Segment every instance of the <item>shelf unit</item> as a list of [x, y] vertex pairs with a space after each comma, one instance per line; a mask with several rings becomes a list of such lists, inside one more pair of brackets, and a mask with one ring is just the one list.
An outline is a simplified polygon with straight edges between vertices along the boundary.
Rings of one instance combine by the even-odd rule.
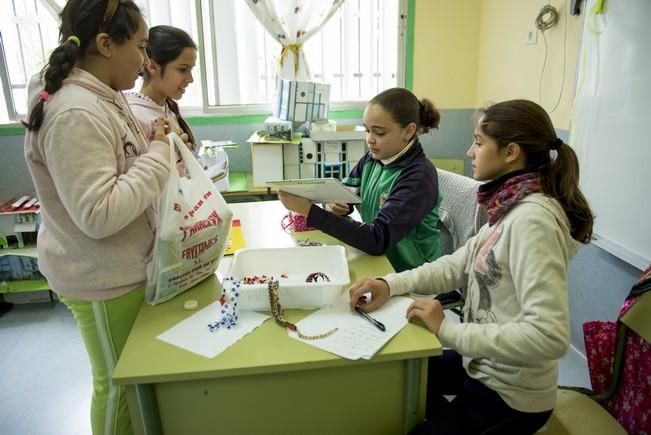
[[[49, 299], [53, 301], [52, 293], [47, 280], [43, 277], [35, 279], [13, 279], [10, 275], [10, 270], [4, 269], [0, 269], [0, 293], [21, 293], [41, 291], [48, 291]], [[21, 248], [12, 248], [0, 249], [0, 257], [16, 256], [17, 257], [26, 257], [32, 259], [37, 259], [37, 251], [34, 245]], [[39, 274], [36, 266], [30, 266], [29, 269], [37, 269], [30, 272]]]

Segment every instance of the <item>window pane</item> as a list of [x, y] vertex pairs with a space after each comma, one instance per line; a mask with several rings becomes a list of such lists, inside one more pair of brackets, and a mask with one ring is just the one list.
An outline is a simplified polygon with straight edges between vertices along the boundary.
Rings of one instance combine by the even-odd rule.
[[348, 0], [328, 22], [321, 31], [305, 44], [306, 54], [313, 77], [331, 84], [331, 101], [368, 100], [380, 91], [397, 85], [397, 54], [399, 38], [398, 26], [399, 0]]
[[[217, 90], [213, 87], [208, 99], [210, 105], [262, 104], [272, 101], [274, 87], [275, 63], [281, 47], [266, 31], [253, 15], [245, 2], [234, 0], [219, 0], [211, 2], [212, 8], [204, 7], [204, 25], [206, 44], [206, 63], [213, 68], [206, 68], [213, 73], [207, 78], [218, 83]], [[210, 15], [212, 14], [214, 26], [210, 26]]]
[[[188, 32], [199, 46], [203, 45], [206, 68], [205, 74], [200, 69], [199, 59], [193, 72], [194, 80], [179, 103], [183, 107], [202, 107], [202, 81], [205, 82], [208, 106], [270, 104], [274, 99], [276, 70], [281, 47], [268, 33], [253, 15], [246, 3], [240, 0], [201, 0], [204, 40], [203, 44], [199, 41], [196, 2], [191, 0], [136, 0], [150, 26], [164, 24], [176, 26]], [[331, 84], [330, 102], [367, 100], [382, 90], [397, 85], [397, 66], [399, 43], [399, 0], [347, 0], [319, 32], [303, 45], [313, 81], [322, 81]], [[42, 68], [50, 52], [58, 43], [58, 20], [44, 4], [63, 6], [66, 0], [0, 0], [0, 9], [9, 13], [0, 14], [0, 30], [4, 39], [11, 89], [3, 91], [12, 93], [17, 111], [24, 115], [26, 110], [25, 87], [30, 77]], [[7, 111], [3, 106], [0, 116]], [[140, 90], [140, 81], [135, 89]]]
[[0, 95], [2, 98], [2, 100], [0, 100], [0, 124], [5, 123], [10, 123], [12, 120], [9, 119], [9, 117], [6, 106], [4, 96], [5, 89], [4, 88], [3, 83], [0, 79]]
[[[51, 51], [58, 43], [58, 21], [38, 0], [0, 0], [0, 9], [8, 13], [0, 14], [0, 30], [2, 34], [8, 70], [8, 76], [16, 112], [22, 117], [27, 112], [26, 89], [29, 79], [43, 68]], [[2, 104], [6, 105], [3, 97]], [[5, 106], [2, 113], [6, 113]]]
[[[399, 0], [347, 0], [322, 29], [303, 44], [312, 80], [331, 84], [330, 101], [352, 101], [367, 100], [382, 90], [397, 85], [397, 68], [399, 33]], [[204, 6], [204, 23], [206, 43], [205, 55], [208, 71], [213, 71], [207, 79], [219, 83], [208, 95], [209, 106], [271, 103], [274, 95], [277, 60], [282, 47], [266, 31], [244, 2], [236, 0], [212, 0], [212, 8]], [[213, 27], [208, 23], [213, 15]]]

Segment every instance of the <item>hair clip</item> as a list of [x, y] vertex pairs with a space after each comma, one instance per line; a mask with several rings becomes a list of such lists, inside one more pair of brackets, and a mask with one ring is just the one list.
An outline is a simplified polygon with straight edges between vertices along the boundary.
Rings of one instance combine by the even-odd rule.
[[80, 46], [80, 40], [77, 36], [73, 35], [71, 35], [67, 38], [66, 42], [71, 42], [75, 44], [79, 49]]
[[38, 94], [38, 99], [44, 102], [46, 102], [48, 101], [50, 97], [50, 93], [44, 90]]
[[557, 139], [552, 142], [551, 141], [550, 148], [552, 150], [558, 150], [563, 143], [562, 139], [558, 138]]

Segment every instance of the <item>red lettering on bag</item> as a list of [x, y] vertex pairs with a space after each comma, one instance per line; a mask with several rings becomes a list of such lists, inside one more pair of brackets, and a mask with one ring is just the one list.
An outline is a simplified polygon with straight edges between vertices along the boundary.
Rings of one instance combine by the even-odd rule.
[[211, 247], [218, 241], [218, 236], [213, 238], [209, 239], [187, 248], [182, 251], [182, 258], [191, 260], [197, 258], [205, 252]]
[[204, 203], [204, 201], [203, 200], [199, 200], [194, 206], [184, 217], [184, 219], [188, 219], [188, 217], [194, 217], [194, 215], [201, 207]]
[[223, 221], [216, 211], [213, 211], [206, 219], [200, 220], [194, 224], [190, 226], [183, 226], [179, 228], [183, 233], [182, 241], [184, 241], [188, 238], [200, 231], [206, 229], [222, 225]]

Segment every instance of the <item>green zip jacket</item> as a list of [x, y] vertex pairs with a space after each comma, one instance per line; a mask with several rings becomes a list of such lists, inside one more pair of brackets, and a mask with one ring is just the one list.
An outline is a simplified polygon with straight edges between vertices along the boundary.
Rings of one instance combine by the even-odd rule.
[[440, 256], [438, 221], [438, 209], [441, 197], [439, 193], [437, 174], [433, 165], [426, 157], [420, 143], [416, 141], [409, 150], [395, 161], [387, 165], [373, 159], [369, 153], [362, 157], [344, 181], [347, 186], [358, 189], [362, 202], [358, 207], [363, 223], [328, 212], [315, 205], [310, 208], [307, 224], [371, 255], [386, 255], [394, 269], [398, 272], [413, 268], [434, 260]]

